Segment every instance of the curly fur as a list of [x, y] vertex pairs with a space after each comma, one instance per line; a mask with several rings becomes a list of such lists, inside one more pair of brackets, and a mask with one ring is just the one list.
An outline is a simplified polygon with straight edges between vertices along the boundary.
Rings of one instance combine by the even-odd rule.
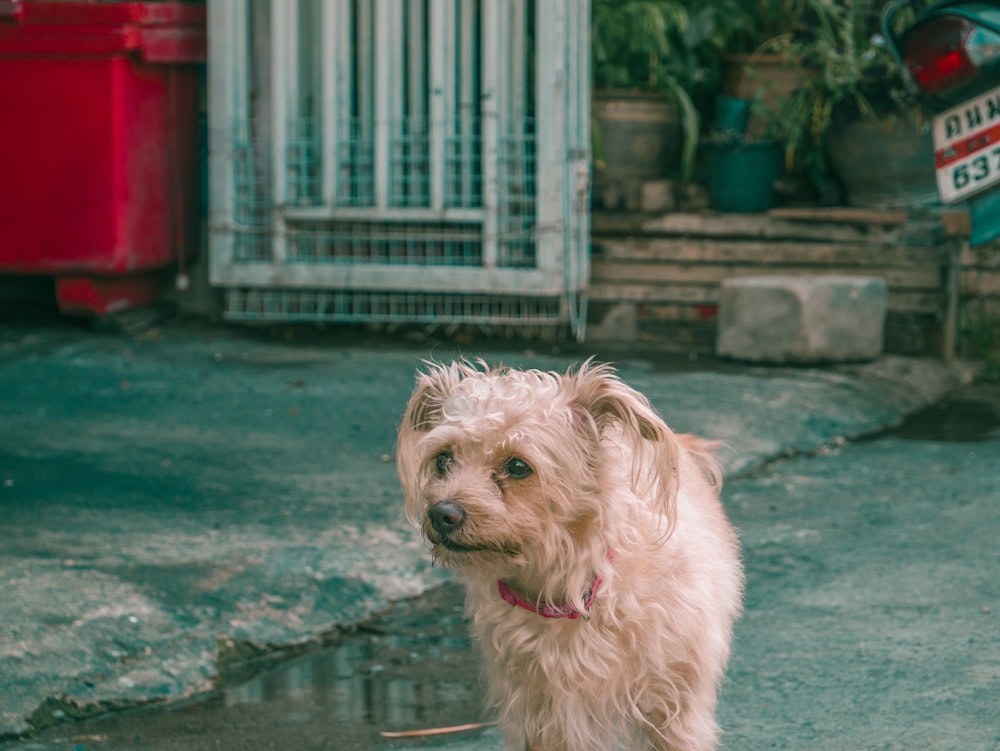
[[[397, 459], [408, 515], [431, 543], [434, 560], [460, 570], [467, 584], [467, 609], [483, 651], [491, 701], [497, 708], [508, 751], [528, 749], [583, 751], [623, 747], [680, 751], [716, 748], [718, 731], [714, 718], [717, 691], [729, 655], [732, 626], [741, 609], [743, 581], [737, 539], [719, 501], [720, 472], [707, 441], [671, 432], [643, 396], [620, 381], [610, 366], [588, 363], [564, 374], [488, 367], [485, 363], [431, 364], [419, 377], [399, 431]], [[586, 618], [554, 620], [508, 604], [497, 593], [499, 578], [529, 601], [552, 606], [569, 605], [582, 614], [595, 575], [601, 577], [600, 588]], [[445, 532], [435, 528], [427, 510], [445, 500], [462, 510], [462, 524]], [[532, 468], [527, 477], [514, 477], [507, 462], [516, 457]]]

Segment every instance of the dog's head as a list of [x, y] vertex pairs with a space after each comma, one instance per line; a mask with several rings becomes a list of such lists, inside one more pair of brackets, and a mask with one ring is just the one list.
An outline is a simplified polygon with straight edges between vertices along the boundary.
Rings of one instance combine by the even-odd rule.
[[589, 547], [603, 555], [607, 541], [600, 539], [602, 530], [637, 503], [655, 504], [667, 532], [673, 524], [677, 450], [675, 437], [642, 395], [625, 385], [610, 366], [588, 363], [565, 374], [486, 367], [484, 363], [455, 362], [449, 365], [432, 364], [419, 378], [401, 424], [397, 447], [398, 468], [406, 499], [407, 514], [434, 546], [434, 557], [448, 566], [485, 568], [492, 571], [529, 562], [536, 567], [548, 567], [569, 559], [579, 548]]

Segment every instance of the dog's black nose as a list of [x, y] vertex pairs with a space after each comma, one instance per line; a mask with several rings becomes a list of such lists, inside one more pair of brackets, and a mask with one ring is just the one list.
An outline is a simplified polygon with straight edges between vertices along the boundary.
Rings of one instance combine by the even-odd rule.
[[461, 506], [451, 501], [442, 501], [436, 503], [428, 509], [427, 513], [433, 527], [440, 535], [445, 536], [453, 532], [463, 524], [465, 517], [465, 513]]

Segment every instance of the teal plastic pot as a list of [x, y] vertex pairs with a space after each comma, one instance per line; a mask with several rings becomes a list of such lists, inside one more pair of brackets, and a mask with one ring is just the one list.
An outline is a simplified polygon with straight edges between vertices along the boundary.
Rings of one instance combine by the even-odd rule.
[[716, 99], [716, 110], [715, 131], [727, 135], [731, 134], [741, 137], [745, 134], [749, 119], [751, 101], [723, 95], [719, 95]]
[[710, 145], [707, 151], [709, 175], [710, 206], [717, 211], [748, 213], [768, 210], [775, 205], [775, 182], [781, 175], [783, 170], [782, 145], [774, 140], [744, 143]]

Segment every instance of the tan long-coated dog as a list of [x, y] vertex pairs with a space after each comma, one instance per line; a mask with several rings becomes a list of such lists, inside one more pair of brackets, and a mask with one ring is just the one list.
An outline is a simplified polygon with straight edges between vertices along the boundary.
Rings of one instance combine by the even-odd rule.
[[719, 501], [720, 473], [709, 443], [692, 436], [674, 434], [640, 393], [626, 385], [609, 366], [589, 363], [563, 374], [459, 362], [431, 365], [420, 374], [400, 429], [396, 456], [409, 517], [422, 529], [437, 562], [459, 570], [467, 583], [467, 609], [484, 655], [490, 700], [498, 712], [507, 750], [596, 751], [619, 748], [696, 751], [716, 748], [719, 732], [715, 719], [717, 695], [730, 650], [732, 627], [741, 610], [743, 579], [736, 535]]

